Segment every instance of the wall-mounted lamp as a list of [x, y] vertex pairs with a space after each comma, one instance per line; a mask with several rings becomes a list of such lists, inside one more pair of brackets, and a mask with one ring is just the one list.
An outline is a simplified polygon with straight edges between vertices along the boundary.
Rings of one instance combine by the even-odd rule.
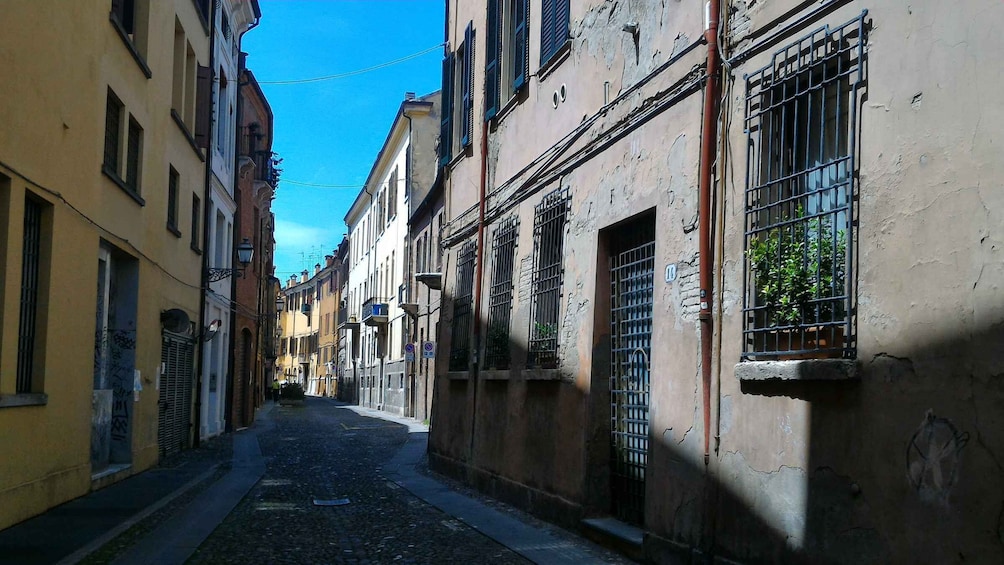
[[208, 282], [217, 282], [227, 278], [236, 273], [243, 278], [244, 269], [252, 260], [254, 249], [252, 245], [245, 237], [242, 242], [237, 247], [238, 262], [243, 266], [239, 269], [227, 268], [208, 268]]
[[285, 297], [281, 294], [276, 297], [275, 307], [276, 305], [276, 312], [279, 313], [283, 312], [285, 308]]

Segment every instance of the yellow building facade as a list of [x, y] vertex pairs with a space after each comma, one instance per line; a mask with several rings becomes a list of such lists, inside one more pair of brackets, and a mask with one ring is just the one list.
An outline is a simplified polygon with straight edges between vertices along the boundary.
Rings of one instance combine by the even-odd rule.
[[205, 160], [201, 139], [199, 69], [209, 65], [209, 27], [211, 4], [208, 0], [43, 2], [15, 0], [4, 3], [4, 33], [0, 35], [0, 283], [0, 521], [0, 530], [66, 501], [155, 465], [160, 457], [190, 442], [191, 391], [183, 386], [193, 373], [199, 314]]

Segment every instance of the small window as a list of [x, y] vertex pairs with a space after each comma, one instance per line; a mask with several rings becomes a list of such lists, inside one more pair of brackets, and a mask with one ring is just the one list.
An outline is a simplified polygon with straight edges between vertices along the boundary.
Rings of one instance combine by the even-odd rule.
[[569, 0], [542, 0], [541, 7], [541, 53], [540, 63], [543, 67], [558, 53], [568, 40], [569, 14]]
[[487, 11], [485, 82], [486, 103], [485, 116], [486, 121], [494, 117], [500, 109], [506, 105], [526, 83], [529, 74], [528, 63], [529, 44], [527, 30], [529, 6], [528, 0], [489, 0]]
[[456, 291], [454, 300], [451, 347], [449, 363], [449, 371], [462, 371], [467, 370], [470, 357], [470, 350], [473, 302], [472, 298], [474, 273], [476, 261], [476, 243], [468, 242], [463, 245], [458, 257]]
[[191, 224], [192, 228], [191, 235], [191, 249], [197, 252], [201, 252], [200, 245], [201, 208], [201, 202], [198, 195], [193, 194], [191, 214]]
[[558, 368], [558, 337], [561, 294], [563, 279], [563, 247], [569, 199], [568, 189], [559, 189], [546, 195], [535, 208], [534, 223], [534, 267], [532, 273], [532, 287], [529, 338], [528, 367]]
[[103, 170], [117, 179], [120, 175], [120, 158], [122, 146], [122, 126], [124, 110], [124, 105], [110, 89], [107, 94], [106, 105], [106, 117], [104, 143], [104, 151]]
[[388, 207], [387, 218], [388, 223], [397, 215], [397, 200], [399, 176], [398, 173], [398, 168], [396, 165], [390, 176], [390, 179], [388, 183], [388, 196], [387, 203]]
[[178, 214], [179, 178], [179, 174], [173, 167], [169, 167], [168, 195], [167, 210], [167, 228], [176, 235], [180, 235], [177, 222]]
[[855, 303], [851, 270], [855, 230], [852, 207], [855, 197], [854, 155], [858, 91], [862, 84], [864, 20], [861, 16], [837, 28], [824, 27], [774, 53], [771, 64], [750, 74], [746, 80], [747, 96], [745, 124], [748, 135], [748, 169], [745, 202], [745, 241], [746, 272], [744, 300], [744, 359], [786, 359], [854, 356], [851, 315]]
[[51, 229], [47, 203], [29, 195], [24, 200], [22, 258], [22, 267], [20, 291], [20, 306], [18, 332], [16, 394], [38, 393], [42, 392], [42, 376], [44, 372], [44, 344], [45, 330], [44, 317], [39, 318], [39, 304], [46, 301], [49, 260], [49, 242], [51, 238]]
[[518, 234], [518, 218], [514, 216], [502, 222], [493, 232], [492, 254], [493, 272], [489, 293], [488, 324], [485, 359], [485, 367], [508, 370], [510, 361], [510, 332], [513, 284], [513, 276]]
[[143, 130], [134, 118], [130, 116], [128, 128], [128, 141], [125, 184], [127, 188], [137, 195], [140, 195], [140, 190], [142, 162], [143, 134]]

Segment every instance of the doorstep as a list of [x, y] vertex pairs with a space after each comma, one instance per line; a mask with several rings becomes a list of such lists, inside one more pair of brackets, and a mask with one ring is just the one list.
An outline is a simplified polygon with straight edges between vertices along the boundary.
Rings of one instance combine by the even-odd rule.
[[644, 554], [643, 549], [644, 530], [611, 517], [582, 519], [581, 523], [585, 536], [595, 542], [618, 551], [635, 560], [641, 560]]

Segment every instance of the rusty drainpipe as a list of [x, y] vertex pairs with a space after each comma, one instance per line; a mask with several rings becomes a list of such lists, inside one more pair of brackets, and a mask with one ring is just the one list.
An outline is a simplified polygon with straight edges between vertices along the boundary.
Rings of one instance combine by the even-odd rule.
[[718, 94], [717, 76], [719, 68], [717, 37], [720, 12], [719, 0], [710, 0], [707, 5], [707, 27], [705, 34], [708, 51], [706, 72], [707, 76], [703, 114], [699, 190], [699, 262], [701, 342], [701, 361], [703, 404], [704, 446], [704, 462], [707, 467], [710, 460], [710, 427], [711, 407], [713, 318], [711, 312], [712, 277], [713, 253], [710, 239], [711, 223], [711, 191], [712, 169], [716, 144], [716, 98]]
[[473, 404], [471, 414], [470, 458], [473, 462], [476, 423], [478, 376], [480, 368], [480, 335], [481, 295], [482, 291], [484, 230], [487, 172], [488, 136], [488, 123], [484, 121], [481, 125], [479, 201], [476, 257], [474, 287], [473, 327], [474, 343]]

